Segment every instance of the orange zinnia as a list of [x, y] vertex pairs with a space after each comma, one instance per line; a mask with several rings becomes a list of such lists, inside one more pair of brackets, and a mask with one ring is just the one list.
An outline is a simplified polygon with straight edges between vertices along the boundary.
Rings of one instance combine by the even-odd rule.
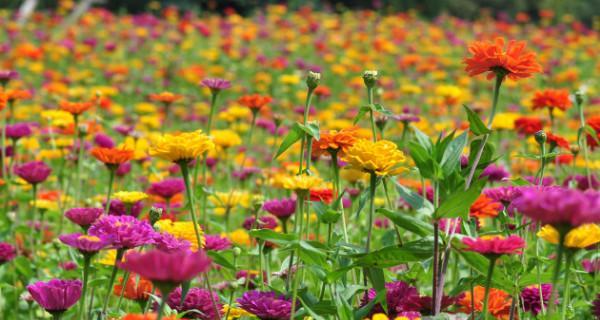
[[175, 102], [183, 98], [183, 96], [169, 92], [163, 92], [155, 94], [150, 94], [149, 97], [151, 100], [164, 103], [166, 104], [170, 104]]
[[471, 76], [474, 76], [488, 72], [487, 78], [491, 79], [498, 73], [506, 76], [514, 80], [531, 77], [533, 73], [537, 73], [542, 71], [541, 65], [537, 62], [535, 53], [525, 49], [526, 43], [523, 41], [517, 41], [511, 40], [504, 51], [505, 41], [503, 38], [496, 38], [495, 42], [480, 41], [476, 41], [469, 45], [468, 49], [472, 56], [463, 60], [466, 65], [465, 71]]
[[263, 96], [256, 94], [252, 94], [254, 95], [245, 95], [238, 99], [238, 103], [239, 103], [253, 110], [258, 110], [262, 108], [264, 106], [272, 101], [272, 98], [269, 96]]
[[503, 206], [498, 202], [497, 202], [483, 194], [481, 194], [471, 206], [470, 209], [470, 216], [480, 218], [496, 217]]
[[589, 134], [586, 135], [587, 144], [591, 147], [593, 151], [598, 145], [597, 140], [600, 140], [600, 115], [596, 115], [598, 116], [593, 116], [588, 119], [587, 122], [588, 125], [593, 128], [596, 134], [596, 138]]
[[[490, 288], [488, 300], [488, 312], [497, 319], [508, 319], [510, 314], [510, 309], [512, 300], [509, 294], [502, 290], [494, 288]], [[485, 292], [485, 288], [482, 286], [475, 286], [473, 292], [474, 298], [474, 309], [478, 312], [482, 312]], [[472, 299], [470, 291], [467, 291], [462, 299], [458, 303], [461, 307], [460, 311], [467, 314], [471, 313]]]
[[[157, 318], [157, 314], [155, 313], [148, 313], [144, 314], [128, 314], [124, 316], [121, 320], [156, 320]], [[162, 319], [165, 320], [176, 320], [178, 316], [174, 315], [170, 315], [172, 316], [163, 316]]]
[[547, 136], [546, 142], [552, 146], [554, 143], [554, 145], [568, 150], [570, 146], [569, 142], [564, 138], [560, 136], [553, 134], [549, 132], [546, 134]]
[[343, 156], [346, 150], [352, 146], [357, 139], [357, 134], [358, 132], [356, 127], [347, 129], [343, 129], [339, 131], [334, 130], [327, 132], [321, 133], [319, 141], [315, 140], [313, 141], [312, 150], [312, 154], [315, 156], [320, 156], [327, 152], [329, 153], [336, 152], [338, 156]]
[[[151, 282], [146, 279], [141, 277], [138, 279], [136, 279], [135, 275], [130, 275], [125, 286], [125, 290], [123, 293], [123, 297], [127, 298], [127, 299], [136, 301], [143, 300], [147, 300], [152, 292], [153, 287]], [[119, 297], [122, 293], [123, 283], [123, 278], [119, 278], [119, 282], [114, 287], [113, 294]]]
[[548, 89], [536, 92], [534, 97], [532, 100], [533, 110], [547, 108], [552, 109], [557, 108], [563, 111], [569, 108], [572, 104], [569, 98], [569, 91], [562, 89]]
[[119, 148], [111, 148], [95, 147], [91, 150], [91, 154], [97, 159], [107, 165], [111, 165], [116, 166], [126, 162], [132, 159], [135, 153], [131, 150]]
[[4, 109], [6, 106], [6, 105], [8, 98], [5, 92], [1, 91], [0, 92], [0, 110]]
[[60, 109], [68, 112], [75, 116], [79, 115], [88, 110], [93, 106], [93, 102], [77, 102], [61, 101], [59, 105]]
[[25, 90], [15, 89], [11, 89], [13, 90], [8, 90], [6, 91], [7, 99], [9, 102], [13, 102], [17, 100], [22, 100], [31, 98], [31, 94], [29, 91]]

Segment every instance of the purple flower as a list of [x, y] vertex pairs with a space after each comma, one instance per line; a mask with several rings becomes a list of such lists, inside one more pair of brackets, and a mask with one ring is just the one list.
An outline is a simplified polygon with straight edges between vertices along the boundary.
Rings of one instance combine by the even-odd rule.
[[94, 142], [97, 146], [107, 148], [113, 148], [115, 145], [115, 143], [111, 137], [103, 133], [97, 133], [94, 137]]
[[567, 187], [573, 182], [576, 188], [583, 191], [589, 189], [596, 189], [600, 188], [600, 182], [595, 175], [591, 175], [589, 181], [586, 175], [571, 175], [564, 180], [562, 186]]
[[60, 241], [69, 246], [79, 250], [82, 254], [87, 255], [94, 254], [101, 250], [105, 248], [111, 243], [111, 239], [106, 237], [89, 236], [79, 233], [70, 234], [64, 235], [59, 236]]
[[[533, 312], [531, 313], [536, 316], [541, 312], [542, 308], [540, 301], [540, 290], [538, 286], [534, 285], [523, 289], [520, 294], [523, 304], [523, 310], [526, 312]], [[551, 295], [552, 289], [552, 284], [542, 284], [541, 287], [543, 303], [544, 303], [544, 308], [546, 308]]]
[[187, 250], [191, 247], [189, 241], [185, 240], [180, 240], [168, 233], [156, 233], [154, 240], [154, 245], [156, 249], [167, 252], [172, 252], [182, 250]]
[[490, 164], [483, 171], [480, 176], [481, 177], [487, 177], [489, 182], [498, 182], [504, 180], [504, 179], [509, 177], [510, 175], [506, 169], [500, 165]]
[[286, 320], [290, 318], [292, 302], [281, 295], [279, 295], [274, 292], [263, 292], [255, 290], [245, 292], [241, 298], [237, 299], [237, 301], [241, 308], [253, 314], [262, 320]]
[[[418, 300], [420, 296], [416, 288], [411, 286], [407, 283], [402, 281], [397, 281], [393, 282], [389, 282], [385, 284], [386, 292], [386, 299], [388, 310], [388, 315], [394, 317], [403, 312], [415, 311], [419, 311], [419, 306], [414, 303], [414, 301]], [[369, 289], [366, 301], [363, 301], [363, 305], [365, 305], [376, 297], [376, 291], [373, 289]], [[370, 314], [383, 313], [382, 305], [378, 304], [373, 307]]]
[[87, 228], [99, 218], [103, 214], [104, 210], [100, 208], [73, 208], [65, 211], [65, 216], [72, 222], [78, 225], [87, 230]]
[[509, 186], [502, 186], [498, 187], [490, 188], [484, 190], [483, 193], [488, 197], [497, 202], [501, 202], [506, 206], [511, 203], [515, 199], [521, 195], [521, 190], [519, 187]]
[[27, 289], [35, 301], [43, 308], [47, 311], [53, 314], [59, 314], [65, 311], [75, 304], [80, 299], [82, 288], [82, 283], [78, 280], [66, 280], [54, 279], [47, 282], [37, 282], [34, 284], [27, 286]]
[[125, 176], [126, 175], [130, 172], [132, 167], [131, 162], [127, 161], [129, 162], [122, 163], [118, 166], [116, 171], [115, 172], [116, 176], [121, 177]]
[[11, 80], [17, 79], [19, 77], [19, 73], [17, 71], [11, 70], [0, 70], [0, 84], [5, 85]]
[[117, 216], [112, 215], [108, 216], [104, 216], [96, 221], [89, 229], [89, 234], [93, 236], [112, 238], [112, 247], [119, 249], [129, 249], [147, 244], [153, 244], [156, 233], [150, 224], [145, 221], [141, 221], [131, 216]]
[[522, 195], [513, 201], [512, 205], [522, 214], [527, 216], [536, 221], [555, 226], [565, 225], [576, 226], [587, 223], [600, 223], [600, 193], [596, 191], [591, 191], [583, 192], [579, 190], [569, 189], [561, 187], [545, 187], [541, 188], [533, 187], [522, 188]]
[[243, 181], [251, 177], [251, 175], [261, 172], [260, 168], [254, 167], [245, 167], [244, 169], [238, 170], [233, 171], [232, 176], [242, 181]]
[[135, 203], [128, 209], [126, 205], [121, 201], [117, 199], [111, 199], [110, 202], [109, 210], [108, 214], [115, 216], [127, 216], [138, 217], [141, 212], [143, 208], [143, 204], [141, 201]]
[[255, 229], [270, 229], [272, 230], [276, 228], [278, 224], [276, 218], [266, 215], [268, 216], [262, 216], [258, 218], [258, 222], [254, 216], [251, 216], [245, 219], [243, 223], [243, 227], [248, 230]]
[[597, 294], [596, 298], [593, 302], [592, 312], [596, 319], [600, 319], [600, 293], [598, 294]]
[[4, 242], [0, 242], [0, 265], [1, 265], [15, 258], [16, 254], [16, 250], [15, 249], [11, 244]]
[[592, 274], [600, 271], [600, 259], [596, 259], [590, 260], [591, 259], [586, 259], [582, 261], [582, 266], [585, 271]]
[[226, 237], [222, 237], [219, 235], [205, 235], [205, 249], [208, 251], [217, 251], [226, 250], [230, 248], [231, 248], [231, 241]]
[[218, 91], [230, 88], [232, 86], [231, 85], [230, 81], [218, 78], [206, 78], [201, 81], [201, 85], [202, 85], [211, 89], [211, 91]]
[[6, 136], [11, 139], [17, 140], [24, 137], [31, 135], [32, 131], [28, 123], [17, 123], [16, 124], [8, 125], [6, 127]]
[[168, 200], [177, 194], [183, 192], [185, 189], [185, 185], [183, 179], [179, 178], [167, 178], [159, 182], [153, 183], [148, 190], [148, 194], [159, 196], [163, 198]]
[[275, 199], [267, 201], [263, 204], [263, 209], [273, 215], [282, 220], [288, 219], [288, 218], [295, 213], [296, 207], [296, 200], [292, 198], [283, 198], [281, 199]]
[[[542, 186], [551, 186], [554, 182], [554, 178], [552, 177], [546, 176], [548, 177], [544, 177], [541, 181]], [[525, 176], [524, 179], [532, 184], [537, 185], [541, 182], [540, 181], [539, 177], [527, 176]]]
[[[190, 318], [206, 320], [221, 319], [221, 314], [215, 314], [215, 310], [212, 303], [209, 291], [203, 288], [194, 287], [189, 289], [183, 302], [181, 301], [182, 295], [182, 289], [180, 288], [175, 289], [168, 297], [167, 302], [170, 308], [177, 310], [180, 313], [188, 311], [192, 312], [186, 313], [186, 318]], [[216, 302], [218, 311], [222, 309], [222, 305], [219, 301], [219, 297], [217, 293], [213, 293], [213, 298]], [[191, 311], [192, 310], [196, 310], [200, 312]]]
[[18, 176], [26, 181], [31, 184], [37, 184], [42, 182], [46, 180], [52, 171], [50, 167], [41, 161], [31, 161], [15, 167], [14, 171]]
[[182, 250], [171, 252], [166, 252], [159, 250], [152, 250], [144, 253], [135, 252], [128, 254], [126, 260], [120, 263], [119, 267], [123, 269], [137, 274], [152, 281], [156, 286], [167, 285], [171, 287], [166, 290], [161, 290], [164, 295], [183, 282], [191, 280], [200, 273], [208, 271], [212, 263], [210, 259], [202, 249], [196, 252], [186, 250]]

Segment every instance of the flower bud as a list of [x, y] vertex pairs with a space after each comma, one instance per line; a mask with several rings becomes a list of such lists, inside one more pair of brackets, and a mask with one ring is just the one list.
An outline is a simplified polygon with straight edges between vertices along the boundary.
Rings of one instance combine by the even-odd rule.
[[88, 124], [84, 124], [79, 124], [78, 126], [79, 136], [83, 137], [87, 135], [89, 130], [89, 128]]
[[236, 289], [240, 286], [239, 285], [236, 281], [233, 281], [229, 283], [229, 286], [230, 288], [235, 290]]
[[161, 218], [163, 212], [162, 208], [152, 207], [149, 212], [150, 224], [153, 225]]
[[580, 90], [577, 90], [574, 95], [575, 95], [575, 99], [576, 103], [578, 106], [582, 104], [583, 102], [584, 97], [584, 93]]
[[534, 134], [534, 135], [536, 142], [541, 145], [545, 143], [547, 139], [547, 137], [546, 133], [542, 130], [538, 131]]
[[319, 84], [321, 76], [321, 74], [317, 72], [309, 71], [307, 75], [306, 81], [307, 87], [311, 90], [315, 89]]
[[232, 250], [234, 256], [236, 257], [241, 255], [242, 251], [239, 247], [234, 247]]
[[363, 73], [363, 79], [364, 83], [367, 88], [371, 88], [375, 86], [378, 80], [378, 71], [376, 70], [368, 70]]
[[573, 145], [570, 145], [570, 151], [573, 155], [574, 156], [576, 157], [580, 151], [580, 149], [579, 145], [575, 144], [571, 144]]

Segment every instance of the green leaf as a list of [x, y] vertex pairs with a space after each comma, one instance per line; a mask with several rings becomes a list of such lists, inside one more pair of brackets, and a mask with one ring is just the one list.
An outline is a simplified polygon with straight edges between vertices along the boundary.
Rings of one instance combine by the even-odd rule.
[[354, 126], [367, 112], [368, 112], [372, 110], [370, 106], [361, 106], [359, 110], [353, 121]]
[[[385, 280], [384, 271], [380, 268], [376, 268], [373, 267], [369, 268], [365, 268], [365, 272], [368, 278], [372, 284], [377, 294], [380, 295], [386, 296]], [[381, 300], [381, 304], [385, 312], [387, 313], [387, 303], [386, 299]]]
[[234, 270], [236, 269], [232, 263], [225, 257], [225, 253], [221, 253], [216, 251], [208, 250], [210, 251], [206, 251], [207, 255], [213, 260], [213, 262], [219, 265], [228, 269]]
[[412, 232], [422, 237], [429, 236], [433, 234], [433, 228], [431, 224], [427, 223], [416, 218], [416, 217], [405, 214], [398, 212], [391, 211], [384, 208], [380, 208], [376, 211], [381, 214], [382, 214], [391, 220], [397, 226]]
[[474, 133], [476, 135], [482, 135], [491, 133], [491, 130], [485, 126], [485, 125], [478, 115], [467, 106], [463, 105], [464, 108], [467, 113], [468, 119], [470, 126], [470, 131]]
[[419, 145], [421, 146], [430, 153], [433, 149], [433, 146], [430, 138], [424, 133], [414, 126], [411, 126], [415, 134], [415, 138], [416, 138]]
[[26, 258], [22, 256], [19, 256], [14, 259], [13, 259], [12, 263], [15, 267], [18, 273], [22, 275], [25, 279], [30, 279], [33, 275], [33, 270], [31, 266], [32, 265], [30, 261]]
[[374, 110], [379, 113], [387, 116], [391, 116], [394, 114], [385, 108], [383, 105], [379, 104], [374, 104], [373, 107]]
[[470, 207], [479, 196], [487, 180], [478, 180], [471, 185], [471, 187], [467, 190], [459, 190], [448, 196], [435, 212], [435, 219], [446, 218], [454, 218], [459, 217], [466, 219], [469, 213]]
[[409, 152], [419, 171], [422, 176], [427, 179], [434, 177], [435, 168], [433, 160], [430, 153], [420, 144], [410, 140], [409, 145]]
[[297, 240], [298, 239], [297, 235], [280, 233], [269, 229], [255, 229], [249, 231], [250, 236], [266, 241], [272, 242], [279, 245], [284, 245]]
[[[479, 169], [487, 167], [492, 159], [495, 151], [495, 146], [491, 143], [487, 142], [485, 145], [477, 167]], [[477, 139], [472, 141], [470, 145], [469, 158], [469, 164], [472, 166], [477, 153], [482, 143], [482, 139]]]
[[327, 224], [333, 224], [337, 222], [341, 216], [341, 212], [333, 209], [327, 205], [321, 202], [313, 202], [312, 208], [314, 209], [320, 222]]
[[433, 204], [426, 199], [422, 197], [417, 193], [407, 188], [396, 182], [395, 181], [396, 188], [401, 197], [405, 201], [410, 205], [412, 209], [420, 213], [428, 216], [432, 214], [434, 210]]
[[303, 129], [299, 123], [294, 123], [290, 130], [283, 140], [274, 158], [276, 159], [294, 144], [302, 139], [305, 133], [304, 129]]
[[350, 257], [354, 259], [354, 265], [365, 267], [374, 267], [385, 268], [399, 265], [400, 264], [408, 262], [422, 261], [431, 257], [433, 250], [433, 240], [430, 238], [424, 238], [422, 239], [406, 243], [401, 248], [396, 245], [390, 246], [368, 253], [350, 255]]
[[443, 170], [445, 176], [449, 175], [455, 170], [460, 167], [460, 158], [462, 154], [463, 150], [466, 146], [468, 142], [468, 140], [466, 132], [464, 132], [449, 143], [443, 154], [441, 162], [441, 166]]
[[[589, 125], [585, 125], [585, 126], [578, 129], [577, 138], [578, 144], [581, 143], [582, 134], [585, 132], [586, 133], [594, 139], [597, 144], [600, 144], [600, 139], [598, 139], [596, 131]], [[581, 144], [580, 147], [583, 147]]]
[[313, 137], [314, 139], [319, 140], [320, 138], [319, 126], [318, 122], [314, 121], [308, 121], [306, 126], [303, 125], [298, 123], [297, 125], [309, 136]]
[[526, 180], [521, 177], [517, 177], [519, 178], [513, 179], [510, 181], [516, 186], [528, 186], [532, 184], [530, 182]]

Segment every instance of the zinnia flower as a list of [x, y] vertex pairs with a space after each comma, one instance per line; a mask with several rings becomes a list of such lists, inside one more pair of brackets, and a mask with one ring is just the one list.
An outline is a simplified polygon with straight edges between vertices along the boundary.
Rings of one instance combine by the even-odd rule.
[[541, 284], [542, 299], [540, 299], [540, 288], [536, 285], [530, 286], [523, 289], [520, 294], [523, 310], [526, 312], [530, 312], [536, 316], [541, 312], [542, 308], [541, 304], [541, 300], [543, 300], [544, 308], [547, 308], [548, 302], [550, 298], [552, 290], [552, 284]]
[[110, 168], [117, 168], [121, 164], [122, 164], [134, 158], [134, 151], [122, 148], [113, 148], [95, 147], [89, 152], [97, 159], [102, 162]]
[[301, 174], [303, 175], [298, 175], [286, 177], [283, 180], [283, 187], [286, 189], [297, 191], [305, 192], [322, 184], [323, 180], [318, 177], [313, 175], [309, 176], [310, 175]]
[[534, 110], [547, 108], [552, 109], [556, 108], [564, 111], [569, 108], [572, 104], [569, 98], [569, 91], [562, 89], [548, 89], [536, 92], [532, 101], [532, 106]]
[[272, 98], [268, 96], [263, 96], [256, 94], [252, 94], [254, 95], [245, 95], [238, 99], [238, 103], [249, 108], [254, 111], [261, 109], [261, 108], [272, 101]]
[[[192, 250], [194, 251], [198, 250], [198, 244], [195, 233], [194, 228], [193, 222], [189, 221], [172, 221], [167, 219], [163, 219], [156, 222], [154, 226], [162, 233], [168, 233], [180, 240], [185, 240], [189, 242]], [[199, 232], [200, 240], [203, 247], [205, 243], [205, 240], [201, 226], [197, 225]]]
[[523, 135], [532, 135], [539, 131], [543, 129], [543, 123], [539, 118], [535, 117], [520, 117], [515, 120], [514, 125], [517, 132]]
[[504, 238], [500, 236], [483, 237], [475, 238], [463, 238], [461, 242], [467, 246], [464, 250], [477, 252], [486, 256], [495, 257], [505, 254], [521, 254], [526, 244], [524, 240], [520, 237], [512, 234], [511, 236]]
[[321, 132], [319, 140], [314, 139], [312, 146], [312, 155], [316, 157], [324, 154], [325, 153], [335, 153], [340, 157], [344, 156], [345, 152], [353, 145], [356, 140], [358, 140], [357, 135], [357, 128], [352, 128], [348, 129], [343, 129], [339, 131], [334, 130], [327, 132]]
[[[585, 224], [570, 230], [567, 234], [566, 234], [563, 245], [569, 248], [586, 248], [591, 246], [600, 242], [600, 227], [596, 224]], [[553, 244], [558, 244], [559, 240], [559, 234], [557, 230], [550, 225], [545, 225], [538, 231], [537, 236]]]
[[75, 234], [60, 235], [59, 238], [61, 242], [80, 251], [83, 255], [92, 255], [105, 248], [111, 243], [111, 239], [106, 237], [101, 237], [85, 235], [80, 233], [73, 233]]
[[265, 201], [263, 205], [263, 209], [273, 215], [283, 220], [287, 219], [296, 212], [296, 200], [292, 198], [283, 198], [281, 199], [276, 199]]
[[150, 93], [149, 98], [154, 101], [160, 102], [166, 104], [170, 104], [175, 102], [183, 98], [183, 96], [169, 92], [160, 92], [162, 93], [151, 94]]
[[149, 194], [159, 196], [167, 200], [171, 199], [171, 198], [185, 190], [185, 185], [183, 179], [179, 178], [167, 178], [159, 182], [153, 183], [147, 191]]
[[202, 85], [211, 89], [211, 91], [218, 91], [230, 88], [232, 86], [231, 85], [230, 81], [219, 78], [206, 78], [201, 81], [201, 85]]
[[[512, 299], [508, 293], [499, 289], [494, 288], [490, 288], [488, 303], [488, 312], [497, 319], [508, 319]], [[474, 296], [474, 300], [472, 297], [470, 291], [466, 291], [463, 297], [458, 303], [461, 307], [461, 311], [467, 314], [471, 313], [471, 306], [474, 305], [475, 311], [482, 312], [483, 309], [485, 289], [483, 286], [477, 286], [473, 288]]]
[[399, 165], [407, 160], [403, 153], [397, 147], [395, 143], [387, 140], [381, 140], [374, 142], [370, 140], [363, 139], [355, 142], [346, 152], [344, 160], [348, 162], [349, 167], [355, 169], [359, 170], [380, 176], [389, 176], [396, 175], [407, 170]]
[[14, 172], [21, 178], [31, 184], [35, 185], [45, 181], [51, 173], [52, 169], [48, 165], [41, 161], [31, 161], [15, 167]]
[[61, 101], [59, 104], [60, 109], [66, 111], [70, 113], [74, 116], [79, 116], [79, 115], [93, 107], [93, 103], [91, 102], [77, 102]]
[[114, 198], [124, 203], [125, 204], [130, 205], [136, 203], [145, 199], [149, 196], [148, 195], [142, 192], [136, 191], [120, 191], [113, 194]]
[[6, 130], [6, 136], [11, 139], [16, 140], [31, 135], [32, 131], [28, 123], [15, 123], [17, 124], [7, 125]]
[[[393, 317], [398, 315], [403, 312], [414, 311], [418, 311], [420, 307], [417, 304], [413, 303], [419, 299], [419, 295], [416, 288], [403, 281], [396, 281], [394, 282], [389, 282], [385, 284], [386, 292], [386, 299], [388, 310], [388, 315]], [[373, 289], [369, 289], [366, 298], [362, 303], [364, 305], [375, 298], [377, 292]], [[371, 314], [383, 312], [383, 308], [379, 303], [371, 309]]]
[[206, 235], [205, 238], [205, 249], [208, 251], [219, 251], [226, 250], [231, 248], [231, 241], [226, 237], [225, 237], [218, 235]]
[[11, 244], [4, 242], [0, 242], [0, 265], [1, 265], [15, 258], [16, 254], [16, 250], [15, 249]]
[[116, 216], [110, 215], [108, 216], [104, 216], [96, 221], [89, 229], [89, 235], [100, 237], [106, 237], [111, 239], [112, 245], [115, 248], [129, 249], [143, 245], [154, 243], [155, 232], [151, 225], [145, 221], [141, 221], [131, 216]]
[[182, 283], [191, 280], [200, 273], [208, 271], [211, 265], [211, 261], [204, 251], [190, 252], [192, 251], [182, 251], [166, 252], [159, 250], [153, 250], [143, 253], [134, 252], [129, 254], [124, 262], [119, 263], [120, 268], [137, 274], [152, 281], [154, 285], [160, 288], [162, 293], [166, 294]]
[[153, 291], [153, 287], [151, 282], [147, 279], [140, 277], [137, 280], [135, 274], [131, 274], [128, 278], [125, 284], [125, 290], [126, 291], [122, 292], [124, 283], [123, 278], [120, 278], [117, 284], [114, 285], [113, 293], [115, 296], [119, 296], [123, 295], [123, 297], [130, 300], [139, 301], [143, 301], [148, 300], [149, 296]]
[[237, 299], [237, 301], [241, 308], [253, 314], [261, 320], [286, 320], [290, 319], [292, 304], [292, 302], [284, 297], [273, 292], [263, 292], [255, 290], [245, 292], [241, 298]]
[[209, 137], [203, 134], [201, 130], [193, 132], [186, 132], [178, 134], [166, 134], [158, 139], [153, 145], [150, 150], [150, 155], [159, 157], [159, 158], [173, 162], [182, 162], [187, 163], [208, 151], [214, 149], [214, 144]]
[[[167, 304], [173, 309], [181, 313], [188, 311], [193, 311], [186, 313], [186, 318], [208, 320], [221, 319], [221, 314], [215, 314], [215, 310], [212, 304], [210, 293], [207, 289], [195, 287], [192, 287], [187, 293], [183, 302], [181, 300], [182, 296], [182, 292], [181, 288], [177, 288], [167, 297]], [[213, 293], [213, 298], [217, 305], [217, 312], [222, 309], [222, 305], [219, 301], [219, 297], [217, 293]]]
[[484, 194], [481, 194], [470, 207], [470, 216], [480, 218], [492, 218], [497, 216], [502, 207], [500, 203], [495, 201]]
[[71, 208], [65, 212], [65, 216], [72, 222], [80, 226], [86, 230], [93, 223], [104, 213], [104, 210], [100, 208]]
[[539, 221], [543, 224], [549, 224], [554, 226], [569, 225], [573, 227], [588, 223], [600, 223], [600, 194], [596, 191], [591, 191], [583, 192], [579, 190], [570, 189], [559, 187], [528, 187], [522, 189], [522, 195], [513, 201], [513, 206], [522, 214], [527, 216], [535, 221]]
[[27, 289], [35, 301], [43, 308], [51, 314], [60, 314], [66, 311], [78, 301], [82, 292], [82, 283], [78, 280], [66, 280], [54, 279], [47, 282], [40, 281], [28, 286]]
[[468, 49], [472, 56], [463, 60], [466, 65], [465, 69], [469, 76], [475, 76], [487, 72], [487, 78], [491, 79], [499, 73], [505, 75], [509, 78], [514, 80], [531, 77], [533, 73], [538, 73], [542, 71], [542, 67], [536, 60], [536, 54], [526, 49], [526, 43], [523, 41], [518, 41], [510, 40], [505, 50], [505, 40], [502, 38], [496, 38], [494, 42], [480, 41], [476, 41], [469, 45]]

